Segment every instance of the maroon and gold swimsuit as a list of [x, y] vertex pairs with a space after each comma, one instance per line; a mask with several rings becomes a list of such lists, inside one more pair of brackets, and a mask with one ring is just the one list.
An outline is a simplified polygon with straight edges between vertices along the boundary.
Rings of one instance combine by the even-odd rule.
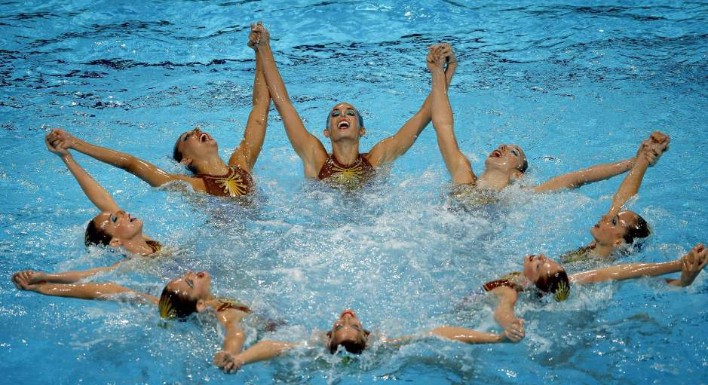
[[489, 292], [499, 287], [508, 287], [513, 289], [518, 292], [523, 290], [522, 286], [515, 282], [515, 279], [521, 274], [518, 272], [513, 272], [504, 276], [500, 279], [488, 282], [482, 285], [482, 290], [485, 292]]
[[347, 187], [359, 187], [375, 175], [375, 169], [364, 156], [365, 154], [359, 154], [357, 160], [353, 163], [349, 165], [344, 165], [338, 162], [334, 156], [330, 154], [322, 167], [318, 175], [318, 180], [324, 180], [333, 185]]
[[204, 182], [206, 192], [212, 195], [228, 197], [235, 197], [249, 194], [253, 191], [254, 183], [252, 176], [249, 172], [237, 166], [229, 166], [229, 170], [225, 175], [217, 176], [206, 174], [199, 174], [195, 177], [201, 178]]

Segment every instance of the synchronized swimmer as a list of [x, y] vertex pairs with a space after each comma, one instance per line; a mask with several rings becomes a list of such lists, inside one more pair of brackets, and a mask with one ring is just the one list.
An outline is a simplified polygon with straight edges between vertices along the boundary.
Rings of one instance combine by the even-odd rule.
[[171, 174], [146, 161], [137, 158], [131, 155], [91, 144], [75, 137], [63, 130], [53, 130], [46, 138], [53, 146], [65, 149], [72, 149], [92, 157], [100, 161], [128, 171], [154, 187], [161, 186], [176, 181], [184, 182], [190, 185], [194, 190], [217, 196], [238, 197], [253, 193], [255, 187], [251, 173], [261, 151], [266, 130], [270, 97], [265, 81], [260, 58], [256, 55], [256, 69], [254, 78], [252, 108], [247, 121], [242, 141], [233, 152], [228, 162], [224, 162], [219, 155], [217, 142], [207, 133], [197, 127], [180, 135], [174, 144], [173, 155], [174, 160], [188, 168], [194, 175]]
[[[123, 210], [105, 189], [74, 160], [71, 149], [129, 172], [155, 187], [176, 181], [187, 183], [194, 191], [232, 198], [251, 195], [255, 189], [252, 172], [264, 142], [269, 107], [272, 100], [282, 120], [288, 140], [302, 161], [305, 176], [346, 190], [364, 188], [380, 167], [394, 161], [409, 149], [426, 126], [432, 121], [440, 151], [453, 183], [453, 193], [458, 200], [472, 197], [474, 204], [493, 204], [495, 194], [524, 176], [529, 162], [520, 146], [509, 144], [501, 145], [486, 157], [484, 172], [478, 177], [472, 169], [469, 159], [460, 151], [454, 131], [453, 115], [448, 95], [448, 88], [457, 67], [457, 59], [450, 45], [443, 43], [430, 47], [425, 61], [431, 76], [431, 90], [418, 111], [392, 136], [381, 140], [365, 153], [360, 152], [360, 139], [366, 132], [363, 117], [353, 105], [344, 102], [336, 104], [328, 113], [323, 134], [331, 142], [331, 154], [319, 139], [308, 131], [289, 97], [271, 50], [269, 32], [260, 22], [251, 25], [247, 45], [254, 50], [256, 66], [253, 84], [252, 106], [242, 140], [226, 163], [219, 157], [217, 141], [198, 127], [181, 134], [174, 145], [173, 158], [191, 171], [194, 175], [172, 174], [134, 156], [88, 143], [61, 129], [53, 129], [45, 138], [47, 148], [60, 157], [87, 197], [101, 212], [86, 225], [85, 245], [100, 245], [124, 251], [127, 256], [152, 257], [159, 253], [162, 245], [144, 234], [142, 221]], [[419, 339], [435, 337], [470, 344], [517, 343], [526, 338], [524, 320], [516, 315], [515, 308], [520, 292], [529, 291], [561, 301], [569, 298], [572, 286], [608, 281], [616, 281], [681, 273], [680, 278], [666, 278], [667, 285], [681, 287], [690, 286], [708, 263], [708, 251], [700, 242], [681, 258], [664, 263], [624, 263], [570, 274], [558, 263], [542, 254], [523, 257], [522, 271], [507, 274], [499, 279], [485, 283], [474, 295], [492, 293], [497, 301], [493, 316], [502, 331], [498, 333], [481, 331], [462, 326], [442, 325], [412, 335], [395, 338], [375, 336], [365, 328], [353, 310], [344, 310], [326, 333], [319, 334], [317, 345], [332, 354], [344, 351], [359, 355], [376, 341], [396, 347]], [[244, 349], [245, 332], [241, 322], [253, 312], [241, 302], [215, 296], [211, 290], [211, 276], [206, 272], [189, 272], [168, 282], [159, 298], [112, 282], [85, 282], [91, 275], [116, 268], [119, 262], [110, 267], [52, 273], [24, 269], [12, 275], [12, 281], [18, 289], [59, 297], [105, 300], [128, 298], [157, 306], [160, 316], [166, 319], [185, 319], [195, 313], [210, 313], [225, 330], [221, 349], [213, 355], [213, 364], [227, 373], [237, 372], [243, 365], [271, 359], [308, 343], [263, 339]], [[609, 210], [590, 230], [593, 240], [586, 246], [559, 257], [562, 263], [596, 258], [601, 263], [623, 255], [650, 233], [647, 222], [638, 214], [622, 208], [638, 192], [647, 169], [656, 163], [668, 148], [670, 138], [657, 130], [641, 143], [634, 157], [616, 162], [598, 165], [556, 177], [536, 186], [523, 186], [537, 193], [578, 187], [628, 172], [614, 196]]]

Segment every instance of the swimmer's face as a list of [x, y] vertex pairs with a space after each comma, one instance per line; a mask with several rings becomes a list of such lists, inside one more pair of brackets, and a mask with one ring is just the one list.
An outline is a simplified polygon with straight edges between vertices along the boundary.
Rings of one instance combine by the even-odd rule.
[[210, 286], [211, 280], [210, 275], [206, 272], [187, 272], [181, 277], [170, 281], [167, 286], [169, 290], [173, 291], [178, 294], [183, 295], [193, 300], [203, 300], [208, 299], [211, 295]]
[[623, 211], [613, 217], [603, 216], [591, 229], [591, 233], [596, 242], [603, 245], [616, 246], [624, 243], [624, 237], [630, 227], [636, 226], [639, 217], [636, 213], [629, 211]]
[[183, 160], [189, 160], [200, 159], [207, 155], [211, 155], [215, 152], [218, 152], [218, 144], [211, 136], [197, 127], [180, 135], [175, 145], [175, 149], [181, 153]]
[[361, 323], [354, 312], [348, 309], [343, 311], [338, 319], [334, 323], [331, 330], [328, 334], [331, 344], [338, 345], [348, 341], [361, 342], [365, 342], [368, 338], [369, 333], [365, 331]]
[[548, 277], [562, 270], [563, 270], [562, 266], [556, 262], [542, 254], [538, 255], [529, 255], [524, 258], [523, 273], [525, 277], [535, 284], [539, 279], [541, 277]]
[[334, 142], [342, 138], [358, 138], [364, 135], [365, 131], [363, 125], [363, 121], [359, 113], [351, 104], [345, 103], [340, 103], [333, 107], [329, 114], [327, 122], [327, 127], [324, 132], [325, 137], [330, 137]]
[[112, 237], [111, 244], [113, 244], [117, 241], [129, 240], [142, 234], [143, 222], [139, 219], [122, 210], [119, 210], [114, 212], [102, 212], [93, 219], [96, 225]]
[[486, 169], [492, 169], [501, 170], [510, 173], [515, 173], [522, 174], [525, 170], [525, 164], [527, 164], [527, 159], [525, 154], [519, 146], [512, 144], [503, 144], [489, 154], [485, 162]]

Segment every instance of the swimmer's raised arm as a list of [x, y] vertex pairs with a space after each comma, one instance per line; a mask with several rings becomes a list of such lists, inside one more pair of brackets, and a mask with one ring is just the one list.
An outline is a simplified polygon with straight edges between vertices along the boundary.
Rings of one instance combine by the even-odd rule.
[[258, 56], [261, 60], [264, 75], [270, 95], [282, 119], [288, 138], [297, 154], [303, 161], [306, 177], [316, 178], [328, 155], [322, 143], [306, 129], [297, 111], [293, 105], [281, 76], [276, 65], [270, 45], [269, 32], [260, 22], [251, 26], [252, 32], [249, 36], [249, 44], [254, 45]]
[[[250, 172], [251, 172], [261, 151], [265, 136], [267, 126], [268, 114], [270, 103], [270, 94], [265, 79], [260, 58], [256, 54], [256, 67], [253, 85], [252, 108], [247, 121], [243, 139], [232, 154], [229, 160], [229, 165], [233, 166], [236, 165]], [[249, 44], [255, 51], [256, 46]]]
[[234, 357], [231, 357], [230, 360], [223, 365], [218, 365], [216, 361], [214, 363], [228, 373], [232, 373], [237, 371], [244, 365], [252, 363], [271, 359], [281, 355], [285, 352], [299, 345], [298, 344], [287, 342], [267, 340], [262, 340], [247, 349]]
[[644, 277], [657, 276], [678, 272], [682, 273], [680, 279], [668, 279], [666, 280], [669, 285], [682, 287], [690, 285], [700, 273], [708, 261], [707, 251], [703, 244], [697, 244], [683, 257], [673, 261], [661, 263], [636, 263], [620, 264], [604, 268], [591, 270], [570, 275], [569, 279], [572, 283], [581, 284], [593, 283], [613, 280], [617, 281]]
[[618, 189], [617, 193], [614, 195], [612, 203], [607, 215], [609, 217], [613, 217], [619, 213], [623, 205], [633, 196], [637, 193], [641, 185], [644, 175], [652, 160], [656, 161], [667, 148], [670, 141], [668, 136], [658, 131], [651, 134], [649, 138], [642, 142], [638, 150], [635, 163], [629, 173], [625, 178]]
[[[404, 154], [413, 145], [417, 138], [426, 126], [431, 122], [432, 116], [432, 90], [420, 108], [394, 135], [384, 139], [375, 145], [369, 152], [367, 159], [374, 167], [389, 163]], [[433, 45], [431, 49], [435, 51], [441, 59], [444, 73], [444, 89], [447, 90], [453, 78], [457, 65], [457, 60], [451, 46], [445, 43]]]
[[170, 174], [150, 163], [135, 157], [129, 154], [94, 145], [77, 138], [63, 130], [55, 129], [47, 137], [48, 143], [56, 143], [57, 146], [67, 149], [73, 149], [100, 161], [127, 171], [155, 187], [177, 180], [189, 182], [195, 189], [204, 190], [203, 182], [200, 188], [197, 182], [202, 180], [181, 175]]
[[445, 80], [442, 73], [444, 56], [442, 56], [442, 52], [436, 47], [431, 47], [427, 60], [427, 64], [432, 76], [431, 103], [432, 120], [434, 128], [436, 132], [438, 145], [448, 170], [455, 184], [470, 184], [475, 183], [477, 178], [472, 170], [471, 165], [468, 159], [460, 150], [454, 132], [454, 122], [452, 110], [449, 101]]
[[[545, 192], [566, 189], [577, 188], [587, 184], [608, 179], [633, 169], [638, 157], [634, 157], [620, 161], [597, 165], [584, 169], [555, 177], [533, 188], [535, 192]], [[668, 143], [668, 138], [664, 141], [665, 135], [656, 132], [661, 135], [656, 137], [657, 140], [650, 153], [644, 155], [647, 159], [650, 165], [654, 164], [665, 150]]]
[[92, 203], [101, 211], [113, 212], [121, 209], [113, 199], [111, 195], [86, 172], [74, 159], [67, 149], [62, 146], [62, 141], [54, 138], [55, 129], [45, 137], [45, 143], [48, 149], [60, 157], [79, 184], [81, 188]]

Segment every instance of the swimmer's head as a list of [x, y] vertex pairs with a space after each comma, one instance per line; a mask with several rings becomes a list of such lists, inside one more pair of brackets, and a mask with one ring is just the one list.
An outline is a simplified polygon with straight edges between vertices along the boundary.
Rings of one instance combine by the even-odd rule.
[[641, 239], [646, 238], [651, 234], [647, 221], [642, 217], [640, 215], [630, 211], [626, 212], [633, 214], [633, 220], [627, 227], [625, 233], [623, 237], [626, 243], [633, 244], [637, 239]]
[[131, 239], [137, 236], [142, 236], [142, 230], [143, 224], [141, 220], [122, 210], [112, 212], [102, 212], [92, 219], [88, 224], [85, 233], [85, 246], [96, 245], [118, 247], [123, 245], [124, 241]]
[[561, 265], [542, 254], [540, 255], [530, 255], [525, 257], [523, 274], [527, 278], [535, 285], [540, 295], [552, 295], [556, 301], [563, 301], [570, 295], [570, 283], [567, 274]]
[[355, 135], [358, 137], [365, 135], [365, 129], [363, 117], [361, 115], [351, 104], [342, 102], [334, 106], [327, 116], [326, 127], [324, 131], [324, 135], [335, 140], [340, 137]]
[[356, 314], [351, 310], [344, 310], [333, 325], [331, 330], [327, 332], [329, 351], [333, 354], [337, 352], [339, 346], [341, 346], [347, 351], [354, 354], [360, 354], [366, 348], [370, 332], [364, 329]]
[[97, 245], [108, 246], [112, 238], [112, 236], [106, 232], [106, 231], [96, 224], [96, 218], [90, 220], [85, 231], [85, 236], [84, 240], [87, 247], [93, 245]]
[[218, 144], [209, 134], [202, 132], [200, 128], [196, 127], [195, 129], [185, 132], [178, 137], [173, 149], [173, 159], [179, 163], [185, 165], [188, 169], [194, 173], [198, 172], [194, 166], [195, 160], [203, 159], [208, 156], [212, 156], [215, 151], [218, 156]]
[[210, 295], [210, 277], [208, 273], [204, 272], [188, 272], [181, 277], [170, 281], [164, 288], [160, 297], [158, 308], [162, 318], [184, 318], [196, 312], [202, 311], [205, 307], [204, 302]]
[[625, 210], [613, 217], [604, 216], [595, 224], [591, 230], [591, 234], [597, 243], [606, 246], [619, 247], [623, 245], [641, 246], [641, 242], [638, 241], [649, 236], [651, 232], [645, 219], [636, 213], [628, 210]]
[[567, 274], [564, 270], [560, 270], [553, 273], [539, 278], [535, 285], [541, 295], [546, 295], [550, 294], [558, 302], [566, 300], [570, 293], [570, 283]]
[[524, 175], [528, 168], [528, 162], [525, 153], [518, 145], [510, 144], [503, 144], [489, 154], [485, 161], [485, 167], [488, 169], [498, 170], [510, 173], [512, 177], [519, 178]]

